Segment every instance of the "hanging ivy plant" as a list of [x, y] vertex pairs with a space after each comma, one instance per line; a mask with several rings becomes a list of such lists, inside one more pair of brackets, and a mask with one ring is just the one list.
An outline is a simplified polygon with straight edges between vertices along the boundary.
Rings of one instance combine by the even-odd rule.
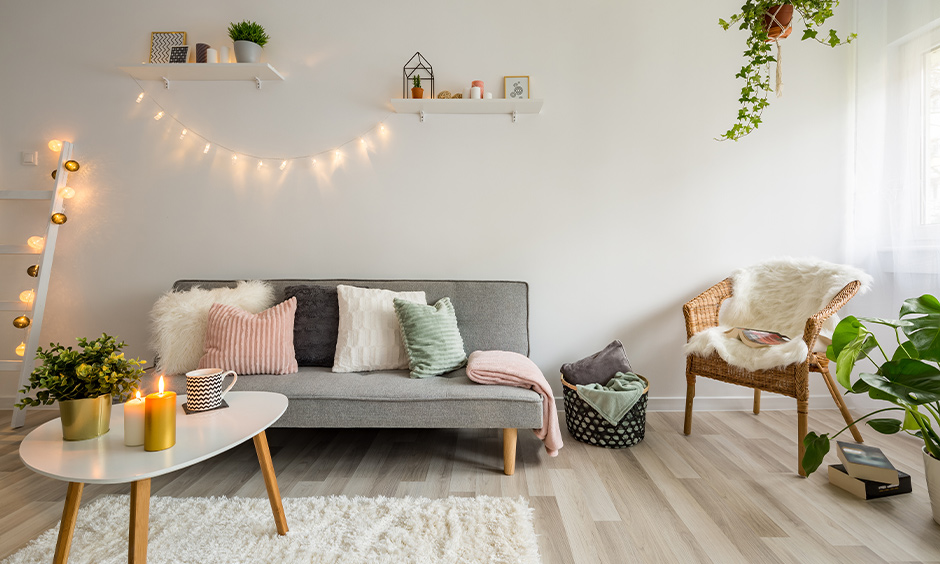
[[[726, 30], [737, 24], [739, 29], [748, 31], [744, 56], [747, 62], [735, 76], [744, 80], [739, 101], [741, 105], [734, 125], [717, 140], [737, 140], [758, 128], [763, 110], [769, 105], [768, 95], [770, 91], [769, 64], [777, 62], [773, 54], [769, 27], [772, 15], [777, 13], [777, 7], [781, 5], [780, 0], [746, 0], [740, 11], [727, 20], [719, 18], [719, 25]], [[822, 44], [834, 47], [850, 42], [857, 36], [853, 33], [842, 39], [834, 29], [820, 35], [820, 29], [833, 14], [833, 10], [839, 4], [839, 0], [794, 0], [783, 4], [790, 4], [802, 20], [804, 28], [801, 40], [813, 39]], [[781, 39], [788, 34], [781, 34]]]

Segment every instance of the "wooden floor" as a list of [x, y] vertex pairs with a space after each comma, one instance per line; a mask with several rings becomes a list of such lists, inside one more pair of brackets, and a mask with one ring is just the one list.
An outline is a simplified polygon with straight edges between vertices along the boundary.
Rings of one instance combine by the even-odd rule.
[[[501, 432], [488, 430], [270, 430], [268, 436], [282, 494], [286, 497], [341, 494], [351, 496], [525, 496], [533, 508], [544, 563], [709, 562], [717, 563], [832, 562], [940, 562], [940, 526], [932, 521], [919, 447], [912, 437], [884, 437], [863, 429], [865, 439], [882, 448], [897, 466], [913, 476], [914, 494], [865, 502], [828, 485], [824, 470], [804, 480], [795, 475], [795, 411], [695, 413], [692, 437], [681, 435], [681, 413], [650, 413], [645, 441], [624, 451], [585, 446], [565, 434], [566, 445], [557, 458], [549, 458], [530, 432], [520, 432], [516, 476], [501, 475]], [[0, 559], [7, 556], [59, 521], [67, 484], [31, 473], [19, 460], [16, 448], [24, 435], [57, 412], [32, 411], [25, 428], [0, 432]], [[265, 496], [265, 488], [251, 441], [202, 464], [152, 480], [153, 496]], [[810, 413], [810, 429], [822, 431], [841, 427], [837, 410], [817, 410]], [[83, 504], [103, 494], [128, 493], [128, 486], [89, 486], [84, 489]], [[3, 421], [9, 421], [10, 411], [0, 411]]]

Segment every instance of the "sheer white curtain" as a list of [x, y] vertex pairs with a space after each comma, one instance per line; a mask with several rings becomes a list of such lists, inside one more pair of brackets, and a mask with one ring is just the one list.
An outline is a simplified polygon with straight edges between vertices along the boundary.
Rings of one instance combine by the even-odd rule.
[[928, 140], [932, 134], [927, 121], [930, 117], [930, 54], [940, 43], [940, 18], [933, 19], [932, 14], [940, 15], [940, 2], [920, 2], [923, 9], [916, 13], [897, 13], [898, 3], [862, 0], [858, 5], [855, 175], [854, 214], [849, 239], [852, 259], [876, 277], [876, 290], [882, 304], [892, 306], [882, 315], [896, 315], [902, 299], [927, 293], [940, 294], [940, 226], [934, 213], [936, 202], [931, 195], [930, 153], [938, 148]]

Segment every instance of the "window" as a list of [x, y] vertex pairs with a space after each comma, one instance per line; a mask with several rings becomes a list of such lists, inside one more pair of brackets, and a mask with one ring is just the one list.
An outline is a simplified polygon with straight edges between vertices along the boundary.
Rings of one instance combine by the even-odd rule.
[[926, 89], [924, 114], [925, 118], [923, 152], [923, 209], [922, 220], [923, 224], [940, 224], [940, 47], [936, 47], [927, 53], [924, 85]]

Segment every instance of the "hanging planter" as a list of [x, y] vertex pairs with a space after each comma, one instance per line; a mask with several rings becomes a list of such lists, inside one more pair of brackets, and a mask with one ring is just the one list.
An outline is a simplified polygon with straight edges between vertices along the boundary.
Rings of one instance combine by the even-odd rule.
[[[848, 35], [844, 40], [840, 39], [836, 31], [831, 29], [822, 38], [818, 37], [820, 28], [833, 14], [833, 9], [839, 4], [838, 0], [795, 0], [781, 4], [779, 0], [746, 0], [740, 11], [727, 20], [719, 19], [719, 24], [726, 31], [737, 24], [737, 28], [748, 31], [744, 56], [747, 62], [735, 76], [744, 80], [739, 99], [741, 106], [738, 112], [736, 122], [718, 140], [738, 140], [752, 132], [760, 125], [762, 112], [769, 105], [768, 94], [771, 90], [770, 79], [770, 64], [774, 63], [776, 67], [775, 91], [778, 97], [782, 95], [781, 53], [779, 41], [791, 35], [793, 12], [797, 12], [805, 27], [801, 40], [814, 39], [820, 43], [834, 47], [850, 42], [855, 38], [855, 34]], [[777, 56], [773, 55], [772, 44], [777, 46]]]

